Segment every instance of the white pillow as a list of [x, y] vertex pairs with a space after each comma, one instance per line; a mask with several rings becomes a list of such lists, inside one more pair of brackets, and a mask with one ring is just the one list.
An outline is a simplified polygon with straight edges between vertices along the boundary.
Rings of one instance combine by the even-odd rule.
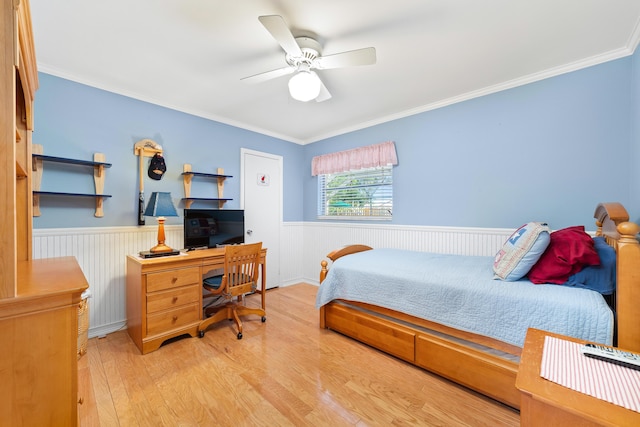
[[550, 243], [550, 231], [547, 223], [535, 222], [529, 222], [516, 230], [507, 240], [495, 257], [494, 262], [494, 278], [509, 281], [515, 281], [520, 279], [525, 276], [542, 255]]

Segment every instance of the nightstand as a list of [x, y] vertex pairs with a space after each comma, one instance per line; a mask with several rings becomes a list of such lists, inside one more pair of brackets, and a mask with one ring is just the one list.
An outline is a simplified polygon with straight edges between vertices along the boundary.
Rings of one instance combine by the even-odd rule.
[[545, 336], [551, 336], [561, 339], [581, 343], [585, 342], [583, 341], [535, 329], [529, 329], [525, 340], [515, 386], [521, 391], [521, 426], [542, 426], [546, 427], [561, 426], [640, 426], [640, 413], [613, 404], [579, 392], [545, 379], [540, 376], [542, 356]]

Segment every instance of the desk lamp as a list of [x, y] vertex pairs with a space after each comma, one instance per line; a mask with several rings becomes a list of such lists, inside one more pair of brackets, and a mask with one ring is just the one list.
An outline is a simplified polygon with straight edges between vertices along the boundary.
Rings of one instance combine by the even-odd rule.
[[174, 250], [165, 244], [165, 238], [164, 223], [167, 216], [179, 216], [173, 204], [170, 192], [153, 192], [144, 213], [145, 216], [149, 216], [156, 217], [158, 222], [158, 244], [154, 247], [150, 249], [150, 253], [158, 254], [168, 252], [174, 252]]

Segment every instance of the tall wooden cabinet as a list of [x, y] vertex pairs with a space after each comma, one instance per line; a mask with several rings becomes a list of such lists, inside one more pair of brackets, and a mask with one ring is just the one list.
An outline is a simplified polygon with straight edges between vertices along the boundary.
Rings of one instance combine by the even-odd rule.
[[77, 359], [78, 309], [82, 292], [89, 286], [75, 258], [71, 257], [32, 260], [32, 195], [31, 182], [32, 166], [31, 139], [33, 127], [33, 104], [38, 82], [28, 0], [0, 0], [0, 264], [0, 426], [77, 425], [78, 403]]

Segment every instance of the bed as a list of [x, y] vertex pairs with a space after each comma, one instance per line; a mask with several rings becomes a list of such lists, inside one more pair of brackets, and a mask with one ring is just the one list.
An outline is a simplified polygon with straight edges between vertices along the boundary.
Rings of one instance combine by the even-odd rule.
[[[594, 290], [548, 284], [534, 284], [526, 279], [510, 281], [494, 280], [493, 258], [434, 254], [407, 251], [376, 249], [363, 245], [352, 245], [335, 250], [326, 256], [333, 262], [330, 272], [326, 259], [321, 262], [320, 283], [316, 302], [320, 315], [320, 327], [333, 330], [472, 389], [515, 408], [520, 408], [520, 395], [515, 385], [520, 353], [527, 328], [534, 327], [587, 340], [616, 345], [627, 350], [640, 351], [640, 328], [637, 309], [640, 303], [640, 245], [636, 239], [640, 229], [637, 224], [630, 222], [626, 209], [620, 203], [601, 203], [595, 208], [596, 229], [594, 240], [601, 240], [614, 255], [615, 293], [607, 299]], [[433, 262], [445, 265], [444, 269], [433, 271], [427, 265]], [[494, 325], [488, 325], [487, 316], [494, 320]]]

